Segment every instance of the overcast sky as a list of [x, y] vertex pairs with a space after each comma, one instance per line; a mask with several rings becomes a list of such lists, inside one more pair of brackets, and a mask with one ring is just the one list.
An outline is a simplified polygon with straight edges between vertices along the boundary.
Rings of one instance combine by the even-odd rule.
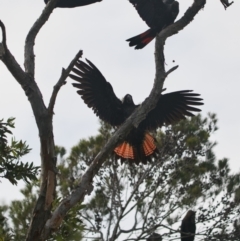
[[[154, 41], [141, 50], [130, 48], [125, 40], [147, 30], [147, 26], [138, 15], [133, 6], [126, 0], [103, 0], [103, 2], [75, 9], [55, 9], [49, 20], [41, 30], [37, 37], [35, 45], [36, 65], [36, 80], [42, 92], [44, 100], [47, 106], [53, 87], [60, 76], [62, 67], [66, 67], [80, 49], [84, 52], [83, 57], [92, 61], [112, 85], [117, 96], [121, 98], [127, 93], [131, 94], [136, 104], [142, 102], [149, 94], [153, 84], [155, 72], [154, 55]], [[208, 0], [204, 9], [195, 17], [194, 21], [178, 34], [168, 39], [165, 46], [166, 70], [178, 64], [179, 68], [168, 77], [164, 86], [168, 92], [187, 89], [191, 89], [201, 94], [205, 104], [202, 108], [204, 117], [209, 112], [215, 112], [219, 119], [219, 130], [212, 138], [217, 141], [218, 145], [215, 149], [218, 158], [229, 157], [232, 171], [239, 171], [240, 167], [239, 153], [240, 135], [240, 112], [239, 108], [240, 98], [239, 90], [240, 82], [240, 1], [236, 1], [232, 6], [225, 10], [219, 0]], [[68, 77], [68, 83], [60, 90], [55, 108], [54, 125], [55, 144], [65, 146], [68, 150], [80, 140], [96, 134], [99, 127], [98, 119], [77, 94], [71, 84], [72, 80]], [[33, 161], [36, 165], [40, 165], [38, 132], [33, 114], [29, 103], [23, 91], [4, 65], [0, 61], [0, 118], [16, 117], [16, 127], [14, 134], [16, 138], [25, 140], [32, 149], [31, 153], [25, 157], [22, 161]], [[0, 0], [0, 18], [4, 23], [6, 27], [8, 47], [21, 66], [23, 66], [24, 46], [25, 38], [30, 28], [41, 13], [45, 5], [43, 0]], [[1, 179], [0, 190], [0, 202], [7, 202], [17, 197], [22, 198], [17, 189], [23, 186], [22, 182], [18, 187], [14, 187], [7, 181]], [[192, 0], [180, 0], [180, 9], [179, 18], [192, 3]]]

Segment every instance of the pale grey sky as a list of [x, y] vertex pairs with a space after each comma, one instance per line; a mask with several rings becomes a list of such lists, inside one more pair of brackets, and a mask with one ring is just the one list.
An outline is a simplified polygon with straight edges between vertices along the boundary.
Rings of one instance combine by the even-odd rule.
[[[152, 87], [155, 73], [154, 56], [154, 41], [142, 50], [135, 50], [129, 47], [125, 40], [148, 29], [131, 4], [126, 0], [103, 0], [103, 2], [75, 9], [55, 9], [49, 20], [37, 36], [35, 47], [36, 61], [36, 80], [42, 92], [46, 104], [48, 104], [52, 90], [60, 75], [62, 67], [66, 67], [78, 51], [82, 49], [84, 53], [83, 57], [89, 59], [98, 67], [105, 77], [112, 85], [118, 97], [122, 97], [127, 93], [131, 93], [136, 104], [142, 102], [148, 95]], [[168, 77], [164, 86], [168, 92], [177, 90], [192, 89], [196, 92], [201, 94], [205, 104], [202, 108], [203, 116], [208, 112], [216, 112], [219, 119], [219, 129], [212, 139], [217, 141], [218, 145], [215, 149], [218, 158], [229, 157], [232, 171], [239, 171], [240, 167], [239, 155], [240, 133], [240, 126], [239, 122], [240, 114], [239, 106], [240, 100], [239, 90], [240, 68], [240, 2], [237, 1], [225, 11], [219, 0], [208, 0], [204, 9], [198, 14], [193, 22], [177, 35], [173, 36], [167, 40], [165, 47], [166, 69], [179, 64], [178, 69]], [[54, 123], [55, 143], [69, 149], [81, 139], [96, 134], [99, 126], [98, 119], [77, 94], [71, 83], [70, 77], [67, 84], [61, 90], [58, 96], [55, 110]], [[16, 128], [14, 132], [16, 138], [26, 140], [33, 150], [22, 160], [33, 161], [36, 165], [40, 165], [38, 133], [30, 105], [23, 91], [2, 63], [0, 61], [0, 89], [1, 113], [0, 118], [16, 117]], [[29, 30], [42, 11], [45, 5], [43, 0], [0, 0], [0, 18], [6, 26], [8, 47], [19, 63], [23, 66], [23, 48], [26, 35]], [[7, 181], [1, 180], [0, 189], [0, 201], [8, 201], [19, 196], [18, 191], [22, 184], [15, 188]], [[193, 0], [180, 0], [180, 18], [188, 6], [192, 5]]]

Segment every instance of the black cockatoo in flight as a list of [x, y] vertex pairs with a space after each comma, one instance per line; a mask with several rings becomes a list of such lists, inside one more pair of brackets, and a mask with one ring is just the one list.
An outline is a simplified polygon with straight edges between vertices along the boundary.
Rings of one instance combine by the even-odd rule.
[[183, 219], [181, 225], [181, 241], [194, 241], [195, 235], [196, 230], [195, 217], [196, 212], [189, 210], [186, 215]]
[[135, 49], [141, 49], [145, 47], [150, 41], [152, 41], [161, 30], [174, 22], [179, 12], [179, 4], [177, 1], [171, 0], [128, 0], [133, 4], [141, 18], [143, 19], [150, 28], [150, 29], [141, 34], [125, 40], [129, 42], [129, 46], [135, 46]]
[[[192, 106], [196, 106], [203, 105], [200, 98], [198, 98], [199, 94], [193, 93], [189, 90], [184, 90], [161, 95], [155, 108], [149, 112], [145, 119], [140, 124], [137, 128], [132, 129], [123, 142], [118, 145], [114, 150], [116, 155], [121, 158], [121, 161], [129, 160], [129, 162], [138, 164], [140, 162], [145, 163], [158, 151], [153, 137], [149, 132], [151, 130], [155, 130], [165, 124], [172, 124], [189, 116], [195, 116], [191, 111], [198, 112], [201, 110]], [[133, 112], [139, 105], [135, 105], [130, 94], [125, 95], [122, 101], [118, 98], [116, 96], [111, 85], [104, 77], [94, 64], [87, 60], [86, 59], [87, 64], [79, 59], [72, 70], [75, 74], [68, 75], [73, 79], [79, 83], [72, 83], [78, 90], [77, 92], [85, 102], [89, 108], [92, 108], [95, 114], [102, 120], [108, 123], [114, 127], [120, 126]]]
[[233, 1], [231, 2], [228, 1], [230, 0], [220, 0], [224, 7], [226, 9], [234, 3]]
[[[103, 1], [101, 0], [59, 0], [56, 6], [56, 7], [63, 8], [71, 8], [83, 6], [98, 2]], [[45, 4], [46, 4], [50, 1], [48, 0], [44, 0]]]

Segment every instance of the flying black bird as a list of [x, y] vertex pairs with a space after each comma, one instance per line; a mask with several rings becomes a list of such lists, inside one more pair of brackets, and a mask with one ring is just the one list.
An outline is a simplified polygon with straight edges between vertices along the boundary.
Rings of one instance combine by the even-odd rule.
[[[59, 0], [56, 6], [56, 7], [63, 8], [71, 8], [83, 6], [98, 2], [103, 1], [101, 0]], [[45, 4], [46, 4], [50, 1], [48, 0], [44, 0]]]
[[230, 0], [220, 0], [226, 10], [227, 8], [228, 7], [234, 3], [233, 1], [231, 2], [228, 1]]
[[[157, 148], [154, 139], [148, 131], [153, 130], [166, 124], [171, 124], [183, 119], [187, 116], [193, 116], [192, 111], [200, 112], [201, 110], [191, 106], [202, 105], [201, 99], [196, 97], [200, 94], [193, 93], [189, 90], [184, 90], [166, 94], [161, 96], [155, 108], [149, 112], [145, 119], [138, 127], [133, 129], [127, 136], [124, 142], [118, 145], [114, 150], [115, 154], [123, 161], [127, 159], [138, 164], [139, 162], [146, 163], [150, 156], [157, 152]], [[131, 114], [139, 105], [135, 105], [130, 94], [125, 95], [122, 101], [118, 98], [116, 96], [110, 83], [106, 81], [106, 80], [99, 70], [88, 59], [86, 64], [79, 59], [72, 71], [77, 75], [70, 74], [69, 76], [79, 83], [73, 83], [73, 86], [79, 89], [77, 92], [82, 98], [89, 108], [92, 108], [94, 112], [99, 118], [113, 126], [116, 127], [120, 126]]]
[[181, 225], [181, 241], [194, 241], [195, 233], [196, 229], [195, 220], [195, 216], [196, 212], [189, 210], [186, 215], [183, 219]]
[[179, 2], [172, 0], [163, 1], [165, 0], [128, 0], [133, 4], [141, 18], [143, 19], [150, 28], [150, 29], [141, 34], [126, 40], [129, 41], [129, 46], [135, 46], [135, 49], [141, 49], [145, 47], [150, 41], [152, 41], [161, 30], [174, 22], [179, 12]]

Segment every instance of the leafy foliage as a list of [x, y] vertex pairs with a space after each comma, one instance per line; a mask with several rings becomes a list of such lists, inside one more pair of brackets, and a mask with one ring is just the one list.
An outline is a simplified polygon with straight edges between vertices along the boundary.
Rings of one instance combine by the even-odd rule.
[[13, 235], [11, 233], [11, 229], [9, 228], [9, 224], [8, 224], [6, 216], [6, 212], [8, 208], [6, 205], [2, 205], [1, 207], [0, 205], [0, 241], [11, 241], [13, 237]]
[[[213, 150], [216, 144], [210, 140], [210, 136], [218, 129], [216, 115], [210, 113], [207, 118], [203, 118], [199, 115], [181, 122], [177, 124], [158, 131], [156, 137], [158, 141], [159, 156], [146, 165], [137, 166], [126, 164], [120, 165], [113, 155], [108, 158], [94, 180], [95, 192], [86, 203], [86, 207], [80, 215], [84, 222], [87, 237], [109, 240], [142, 240], [147, 238], [155, 232], [161, 233], [163, 240], [177, 239], [180, 235], [179, 231], [180, 221], [189, 208], [197, 210], [197, 231], [196, 240], [221, 240], [222, 236], [230, 240], [236, 240], [234, 220], [238, 220], [240, 196], [240, 183], [239, 174], [230, 174], [228, 159], [217, 160]], [[73, 147], [68, 158], [62, 157], [61, 168], [61, 187], [66, 186], [61, 191], [63, 196], [74, 190], [77, 181], [101, 147], [107, 140], [113, 130], [102, 122], [100, 135], [85, 140], [81, 140], [77, 146]]]
[[0, 177], [8, 179], [11, 183], [16, 185], [18, 180], [23, 180], [28, 183], [31, 180], [36, 180], [36, 175], [37, 177], [39, 167], [34, 167], [32, 163], [24, 163], [20, 161], [20, 158], [29, 153], [31, 149], [29, 147], [26, 143], [21, 140], [19, 141], [15, 140], [15, 138], [12, 138], [9, 144], [8, 135], [12, 135], [10, 128], [14, 128], [14, 118], [10, 118], [5, 122], [0, 119]]
[[[227, 158], [217, 160], [213, 149], [217, 144], [210, 140], [211, 135], [218, 129], [216, 115], [210, 113], [207, 118], [203, 118], [199, 115], [158, 131], [155, 136], [158, 142], [159, 156], [146, 165], [135, 166], [124, 162], [122, 166], [113, 154], [108, 157], [93, 182], [95, 186], [93, 195], [86, 199], [84, 205], [78, 205], [69, 212], [59, 229], [54, 232], [49, 240], [55, 240], [59, 241], [68, 240], [72, 241], [77, 240], [150, 240], [155, 236], [162, 240], [169, 240], [180, 239], [180, 222], [190, 208], [196, 211], [196, 219], [197, 231], [195, 240], [238, 240], [240, 227], [239, 213], [240, 195], [240, 173], [231, 174]], [[94, 137], [80, 140], [78, 144], [72, 148], [69, 156], [65, 158], [66, 152], [65, 148], [57, 146], [56, 151], [58, 157], [59, 183], [57, 190], [57, 199], [53, 205], [53, 209], [58, 206], [62, 199], [75, 189], [82, 174], [91, 163], [93, 158], [107, 141], [114, 130], [107, 125], [101, 123], [100, 133]], [[22, 192], [26, 198], [21, 201], [14, 201], [9, 207], [3, 206], [1, 210], [8, 210], [10, 219], [13, 224], [13, 240], [22, 240], [28, 227], [34, 203], [36, 199], [37, 186], [35, 182], [33, 185], [28, 184]], [[5, 218], [3, 231], [10, 230]]]
[[[16, 200], [12, 202], [9, 206], [5, 205], [0, 207], [0, 221], [1, 225], [0, 232], [0, 241], [7, 241], [24, 240], [26, 236], [28, 230], [35, 204], [37, 200], [39, 186], [39, 182], [35, 181], [26, 184], [25, 188], [20, 191], [24, 196], [24, 200]], [[59, 229], [54, 232], [48, 240], [51, 241], [66, 241], [64, 240], [72, 241], [81, 240], [82, 236], [83, 225], [81, 220], [78, 214], [81, 210], [83, 206], [78, 205], [68, 213], [66, 217], [63, 221]], [[54, 208], [58, 205], [62, 198], [58, 198], [54, 203]], [[8, 212], [8, 215], [5, 213]]]

